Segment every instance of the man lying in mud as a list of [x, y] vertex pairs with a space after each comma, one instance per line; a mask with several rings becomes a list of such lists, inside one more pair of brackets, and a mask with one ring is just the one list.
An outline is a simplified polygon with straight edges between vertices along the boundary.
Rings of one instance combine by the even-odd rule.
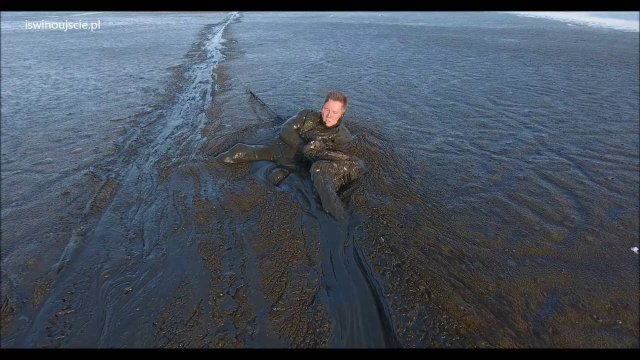
[[320, 112], [308, 109], [302, 110], [283, 124], [278, 141], [272, 145], [249, 145], [238, 143], [228, 150], [216, 156], [216, 158], [227, 163], [240, 163], [263, 160], [272, 161], [278, 165], [268, 175], [269, 180], [276, 186], [281, 182], [302, 162], [311, 163], [310, 172], [313, 183], [324, 210], [340, 221], [346, 220], [347, 216], [344, 206], [337, 193], [342, 187], [351, 183], [360, 177], [364, 171], [363, 161], [345, 152], [345, 146], [354, 138], [342, 122], [348, 104], [347, 97], [339, 91], [329, 91]]

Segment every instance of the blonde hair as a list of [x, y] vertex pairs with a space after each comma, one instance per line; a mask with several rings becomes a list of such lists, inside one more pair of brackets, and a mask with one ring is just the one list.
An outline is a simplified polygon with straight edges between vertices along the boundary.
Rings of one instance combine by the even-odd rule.
[[328, 92], [326, 97], [324, 103], [328, 102], [330, 100], [341, 102], [343, 105], [344, 109], [346, 109], [348, 104], [347, 96], [341, 92], [333, 90]]

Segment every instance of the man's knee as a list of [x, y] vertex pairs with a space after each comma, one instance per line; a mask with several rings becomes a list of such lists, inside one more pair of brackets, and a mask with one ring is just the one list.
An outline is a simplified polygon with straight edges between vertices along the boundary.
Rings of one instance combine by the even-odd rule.
[[320, 161], [315, 161], [312, 165], [310, 169], [312, 176], [315, 174], [320, 173], [325, 171], [328, 166], [329, 166], [330, 162], [326, 160], [318, 160]]
[[361, 160], [353, 161], [333, 161], [321, 160], [313, 163], [313, 164], [310, 170], [312, 179], [315, 183], [321, 181], [328, 182], [336, 189], [337, 189], [360, 178], [366, 170], [364, 164]]
[[354, 181], [360, 178], [366, 171], [366, 169], [363, 161], [361, 160], [357, 160], [348, 165], [349, 181]]

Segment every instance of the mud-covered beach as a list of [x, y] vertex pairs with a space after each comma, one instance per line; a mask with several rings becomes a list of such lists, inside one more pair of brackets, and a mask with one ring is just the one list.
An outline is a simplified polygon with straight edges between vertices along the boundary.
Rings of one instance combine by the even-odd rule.
[[[14, 348], [638, 348], [638, 255], [629, 249], [638, 246], [638, 42], [629, 50], [634, 34], [536, 25], [541, 20], [516, 18], [506, 30], [494, 26], [503, 14], [479, 14], [477, 29], [441, 25], [400, 24], [362, 13], [331, 20], [327, 14], [224, 13], [198, 18], [203, 24], [180, 60], [141, 106], [123, 117], [111, 116], [93, 142], [91, 160], [74, 159], [74, 140], [89, 129], [55, 143], [24, 165], [20, 161], [21, 146], [6, 137], [40, 129], [12, 123], [21, 111], [2, 111], [2, 288], [1, 347]], [[271, 163], [226, 164], [214, 157], [237, 143], [260, 144], [277, 138], [282, 122], [302, 108], [320, 107], [326, 90], [338, 87], [352, 97], [344, 122], [356, 137], [348, 150], [366, 162], [367, 174], [341, 194], [349, 214], [348, 223], [339, 223], [323, 210], [308, 174], [303, 167], [275, 187], [266, 178]], [[3, 101], [18, 107], [21, 93], [7, 93], [3, 82]], [[556, 31], [565, 39], [547, 44], [543, 34]], [[535, 57], [563, 49], [553, 62]], [[622, 81], [605, 86], [604, 82], [625, 71]], [[27, 188], [20, 174], [40, 179]], [[323, 50], [324, 38], [341, 39]], [[310, 23], [325, 30], [302, 32]], [[597, 74], [604, 60], [615, 62]], [[579, 47], [587, 39], [595, 46]]]

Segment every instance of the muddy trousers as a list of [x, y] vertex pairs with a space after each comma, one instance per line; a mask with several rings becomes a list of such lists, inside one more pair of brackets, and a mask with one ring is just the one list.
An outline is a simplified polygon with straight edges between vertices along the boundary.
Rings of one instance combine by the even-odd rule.
[[[324, 210], [340, 221], [347, 220], [347, 214], [341, 199], [337, 193], [342, 187], [351, 183], [360, 177], [364, 172], [364, 166], [361, 160], [336, 161], [332, 160], [317, 160], [311, 166], [311, 178]], [[240, 143], [234, 145], [231, 149], [216, 156], [221, 161], [228, 163], [243, 163], [262, 160], [274, 162], [278, 165], [267, 174], [270, 181], [276, 186], [286, 178], [295, 167], [295, 153], [285, 144], [280, 142], [273, 145], [248, 145]]]
[[311, 167], [311, 176], [314, 186], [323, 206], [324, 210], [330, 214], [338, 221], [345, 221], [348, 217], [343, 203], [338, 195], [340, 188], [351, 183], [359, 178], [364, 173], [364, 166], [361, 160], [334, 161], [332, 160], [320, 160], [313, 163]]
[[285, 179], [295, 167], [295, 162], [294, 158], [295, 152], [282, 142], [270, 145], [250, 145], [239, 143], [228, 150], [216, 156], [218, 160], [228, 163], [243, 163], [257, 161], [270, 161], [276, 163], [277, 166], [272, 169], [267, 176], [270, 182], [277, 185]]

